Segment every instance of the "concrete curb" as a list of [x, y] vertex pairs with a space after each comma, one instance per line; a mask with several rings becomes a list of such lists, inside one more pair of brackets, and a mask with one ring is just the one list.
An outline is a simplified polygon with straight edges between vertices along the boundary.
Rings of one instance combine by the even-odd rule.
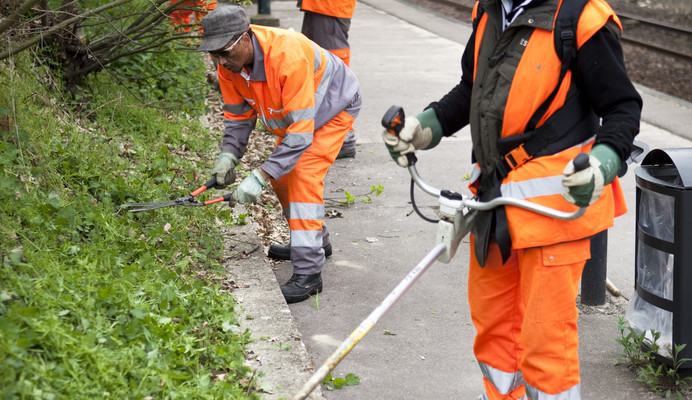
[[[287, 399], [292, 397], [314, 373], [313, 365], [287, 305], [280, 291], [279, 286], [270, 264], [266, 263], [262, 244], [250, 224], [231, 228], [224, 231], [224, 253], [226, 257], [224, 265], [236, 287], [232, 293], [239, 305], [236, 311], [242, 331], [249, 330], [254, 341], [247, 346], [246, 360], [248, 366], [259, 372], [259, 387], [265, 391], [263, 398], [270, 400]], [[324, 399], [319, 386], [310, 395], [309, 399]]]

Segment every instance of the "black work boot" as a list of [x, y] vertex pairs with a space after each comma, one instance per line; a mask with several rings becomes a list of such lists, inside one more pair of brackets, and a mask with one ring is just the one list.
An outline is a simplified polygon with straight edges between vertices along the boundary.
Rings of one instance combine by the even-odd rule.
[[[271, 258], [279, 260], [290, 260], [290, 244], [271, 244], [267, 254]], [[325, 257], [330, 257], [332, 254], [332, 247], [331, 243], [330, 243], [323, 247], [325, 253]]]
[[336, 159], [354, 158], [356, 154], [356, 142], [355, 137], [353, 133], [349, 133], [344, 140], [341, 147]]
[[294, 303], [303, 301], [307, 299], [311, 296], [321, 292], [323, 287], [320, 273], [309, 275], [303, 275], [294, 273], [288, 281], [283, 285], [281, 285], [281, 291], [287, 303]]
[[336, 159], [353, 158], [355, 157], [356, 152], [355, 148], [342, 148], [339, 152], [336, 158]]

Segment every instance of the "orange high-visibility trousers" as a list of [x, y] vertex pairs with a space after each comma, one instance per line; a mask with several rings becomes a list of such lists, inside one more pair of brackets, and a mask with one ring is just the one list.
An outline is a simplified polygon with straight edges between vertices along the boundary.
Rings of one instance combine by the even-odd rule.
[[270, 179], [272, 186], [280, 201], [288, 220], [290, 232], [291, 260], [296, 274], [305, 274], [309, 275], [321, 272], [325, 259], [323, 244], [324, 201], [323, 198], [324, 180], [329, 168], [335, 161], [347, 133], [353, 130], [354, 118], [345, 111], [341, 112], [314, 132], [312, 144], [301, 156], [292, 171], [277, 180]]
[[304, 14], [301, 32], [321, 47], [329, 51], [338, 57], [349, 67], [351, 54], [350, 46], [348, 42], [348, 32], [343, 30], [339, 22], [337, 17], [306, 11]]
[[473, 250], [475, 239], [472, 234], [468, 293], [471, 315], [477, 331], [474, 343], [474, 352], [484, 375], [485, 396], [491, 400], [524, 398], [524, 391], [530, 400], [542, 394], [561, 394], [566, 399], [579, 399], [579, 366], [576, 298], [584, 265], [590, 257], [590, 240], [586, 239], [541, 247], [513, 250], [509, 259], [503, 266], [498, 246], [492, 242], [489, 251], [488, 259], [484, 268], [478, 264]]

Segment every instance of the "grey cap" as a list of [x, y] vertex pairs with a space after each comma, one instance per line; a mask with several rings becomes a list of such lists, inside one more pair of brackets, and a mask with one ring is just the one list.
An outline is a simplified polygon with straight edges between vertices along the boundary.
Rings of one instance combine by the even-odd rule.
[[216, 9], [211, 12], [202, 19], [203, 40], [197, 50], [206, 52], [220, 50], [233, 38], [249, 30], [249, 22], [243, 7], [236, 5], [224, 3], [219, 3]]

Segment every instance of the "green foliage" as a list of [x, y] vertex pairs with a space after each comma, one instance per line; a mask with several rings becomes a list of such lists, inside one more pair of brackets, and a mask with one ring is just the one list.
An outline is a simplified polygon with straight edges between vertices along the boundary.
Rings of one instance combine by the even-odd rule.
[[373, 184], [371, 187], [371, 191], [361, 199], [364, 203], [368, 203], [368, 204], [372, 202], [372, 198], [369, 196], [374, 193], [376, 198], [377, 197], [382, 193], [384, 192], [384, 188], [381, 184], [375, 185]]
[[348, 373], [344, 378], [333, 378], [331, 374], [330, 374], [324, 379], [322, 383], [326, 388], [327, 390], [332, 391], [335, 389], [340, 389], [344, 386], [357, 386], [360, 382], [360, 378], [352, 373]]
[[657, 343], [661, 333], [652, 330], [639, 333], [626, 323], [625, 318], [619, 317], [618, 324], [620, 337], [615, 339], [619, 346], [619, 356], [625, 359], [628, 366], [637, 373], [637, 380], [647, 385], [650, 389], [666, 398], [682, 399], [692, 392], [690, 385], [692, 377], [681, 375], [680, 370], [683, 365], [692, 361], [692, 359], [678, 357], [686, 346], [685, 344], [675, 345], [673, 349], [668, 349], [673, 366], [672, 367], [656, 359], [656, 354], [660, 353], [660, 347]]
[[319, 292], [312, 296], [308, 296], [313, 300], [313, 304], [311, 304], [312, 307], [318, 310], [322, 309], [321, 308], [319, 304]]
[[[377, 197], [384, 192], [384, 188], [381, 184], [375, 185], [373, 184], [371, 187], [371, 191], [368, 193], [360, 195], [362, 202], [367, 204], [372, 203], [372, 199], [369, 195], [375, 194], [375, 197]], [[345, 200], [340, 201], [340, 205], [353, 205], [358, 198], [358, 195], [354, 195], [349, 192], [350, 191], [344, 190]]]
[[348, 191], [346, 190], [344, 191], [345, 195], [345, 199], [344, 204], [350, 205], [354, 203], [357, 198], [357, 197], [353, 195]]
[[[110, 64], [108, 70], [95, 74], [89, 82], [90, 86], [114, 85], [123, 86], [142, 103], [153, 103], [160, 107], [174, 108], [191, 115], [199, 115], [205, 112], [205, 106], [204, 101], [209, 88], [205, 75], [206, 67], [199, 53], [191, 51], [175, 51], [174, 44], [169, 43], [161, 47], [160, 52], [154, 53], [138, 53], [118, 60]], [[113, 76], [119, 78], [114, 81]]]
[[205, 75], [206, 67], [199, 53], [188, 51], [176, 51], [173, 44], [167, 43], [160, 48], [161, 52], [151, 53], [137, 53], [110, 63], [107, 69], [87, 77], [84, 88], [90, 108], [93, 110], [109, 102], [113, 102], [121, 107], [145, 104], [161, 109], [166, 109], [191, 115], [202, 115], [206, 110], [204, 101], [209, 88]]
[[[234, 223], [228, 207], [172, 208], [140, 213], [127, 213], [118, 208], [121, 203], [175, 199], [200, 186], [208, 178], [196, 172], [210, 170], [218, 141], [198, 121], [144, 107], [125, 92], [111, 98], [113, 87], [94, 87], [93, 98], [103, 102], [85, 120], [51, 104], [65, 104], [60, 86], [45, 88], [38, 84], [49, 75], [23, 56], [0, 64], [0, 84], [4, 89], [0, 107], [0, 274], [0, 397], [50, 399], [136, 398], [233, 399], [258, 398], [247, 378], [252, 373], [244, 364], [244, 349], [250, 333], [241, 331], [236, 319], [234, 298], [220, 285], [228, 278], [222, 266], [223, 244], [218, 225]], [[219, 195], [212, 190], [199, 197]]]

